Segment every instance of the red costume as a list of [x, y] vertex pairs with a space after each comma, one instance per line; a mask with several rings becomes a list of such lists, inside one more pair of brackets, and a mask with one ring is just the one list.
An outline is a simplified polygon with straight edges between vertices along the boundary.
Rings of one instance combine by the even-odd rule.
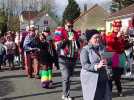
[[[117, 36], [118, 32], [114, 32], [113, 30], [113, 32], [108, 34], [106, 37], [106, 50], [109, 52], [115, 52], [122, 53], [124, 51], [125, 43], [124, 37], [120, 36], [119, 37]], [[115, 20], [112, 25], [114, 27], [121, 27], [121, 21], [119, 20]]]
[[118, 94], [120, 96], [124, 95], [122, 94], [122, 90], [121, 81], [121, 76], [123, 73], [123, 67], [126, 66], [126, 57], [124, 53], [123, 52], [125, 47], [125, 43], [124, 36], [123, 38], [120, 32], [119, 34], [121, 26], [121, 21], [119, 20], [114, 20], [114, 22], [112, 24], [113, 28], [113, 32], [106, 36], [106, 48], [107, 52], [112, 54], [111, 57], [109, 57], [111, 61], [109, 61], [113, 63], [111, 65], [112, 69], [112, 72], [111, 81], [110, 83], [109, 81], [110, 85], [112, 91], [112, 81], [115, 81], [115, 84], [117, 88]]
[[120, 52], [120, 53], [124, 51], [124, 50], [125, 44], [124, 46], [125, 42], [123, 37], [117, 37], [117, 33], [113, 32], [109, 35], [107, 36], [106, 37], [106, 50], [110, 52]]
[[[60, 42], [61, 41], [69, 39], [68, 38], [68, 32], [64, 29], [66, 28], [60, 27], [59, 27], [55, 30], [55, 34], [54, 38], [55, 42]], [[75, 30], [74, 32], [74, 38], [76, 38], [76, 41], [79, 37], [79, 36], [77, 32]]]
[[[73, 32], [68, 32], [65, 28], [61, 27], [59, 27], [55, 30], [55, 31], [54, 35], [55, 34], [54, 38], [56, 45], [56, 49], [58, 45], [63, 43], [63, 45], [61, 45], [65, 48], [59, 48], [62, 49], [64, 52], [64, 54], [60, 52], [59, 55], [62, 55], [67, 56], [69, 54], [70, 55], [74, 55], [75, 49], [80, 48], [76, 46], [77, 47], [73, 48], [72, 45], [74, 42], [75, 41], [71, 42], [69, 39], [69, 38], [72, 34], [74, 39], [75, 40], [77, 45], [79, 36], [77, 32], [73, 30], [71, 31]], [[70, 43], [67, 42], [70, 41]], [[74, 59], [74, 56], [73, 57]]]

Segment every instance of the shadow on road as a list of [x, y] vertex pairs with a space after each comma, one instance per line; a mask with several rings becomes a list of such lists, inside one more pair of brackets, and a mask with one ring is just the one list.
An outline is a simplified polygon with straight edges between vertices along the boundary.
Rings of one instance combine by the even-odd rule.
[[[134, 85], [131, 84], [132, 81], [131, 80], [127, 81], [129, 80], [124, 80], [122, 81], [123, 93], [124, 97], [130, 96], [134, 96]], [[117, 92], [113, 92], [113, 96], [111, 97], [115, 98], [118, 97]], [[112, 90], [118, 90], [116, 88]]]
[[0, 97], [1, 97], [5, 96], [14, 91], [14, 89], [13, 85], [10, 81], [4, 80], [0, 80]]
[[[62, 82], [57, 82], [53, 83], [53, 88], [63, 87], [62, 86]], [[71, 85], [75, 85], [80, 84], [80, 81], [71, 81]]]
[[26, 75], [13, 75], [9, 76], [4, 76], [0, 77], [0, 80], [10, 78], [15, 78], [26, 77]]
[[124, 96], [134, 96], [134, 85], [123, 85], [124, 92]]
[[33, 96], [31, 97], [42, 95], [52, 94], [55, 93], [53, 94], [58, 93], [63, 91], [59, 90], [55, 90], [57, 91], [46, 92], [38, 93], [30, 94], [22, 96], [17, 96], [5, 98], [0, 99], [3, 100], [13, 100], [17, 99], [22, 100], [20, 99], [30, 97]]

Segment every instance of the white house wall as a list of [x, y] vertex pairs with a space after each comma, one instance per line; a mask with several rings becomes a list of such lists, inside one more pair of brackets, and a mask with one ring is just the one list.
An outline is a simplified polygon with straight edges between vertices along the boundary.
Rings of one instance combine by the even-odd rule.
[[[44, 20], [48, 20], [48, 27], [49, 25], [51, 29], [55, 29], [53, 28], [57, 27], [57, 23], [49, 16], [46, 16], [45, 13], [42, 17], [38, 17], [37, 19], [30, 21], [30, 25], [31, 24], [33, 23], [37, 28], [38, 26], [40, 33], [44, 28]], [[26, 27], [27, 26], [29, 25], [29, 21], [28, 20], [24, 20], [23, 18], [23, 21], [21, 16], [20, 19], [21, 20], [20, 23], [20, 30], [24, 30]]]

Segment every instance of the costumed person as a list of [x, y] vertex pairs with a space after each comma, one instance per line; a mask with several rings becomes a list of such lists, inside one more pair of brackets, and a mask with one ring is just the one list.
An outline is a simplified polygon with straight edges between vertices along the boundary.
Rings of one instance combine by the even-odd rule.
[[80, 55], [80, 60], [82, 67], [80, 74], [81, 85], [82, 85], [83, 100], [112, 100], [111, 91], [109, 85], [108, 76], [106, 71], [107, 63], [107, 59], [103, 57], [102, 56], [105, 50], [104, 45], [103, 47], [100, 34], [97, 30], [91, 29], [93, 30], [87, 30], [85, 34], [86, 34], [86, 39], [87, 37], [88, 44], [82, 48]]
[[73, 74], [73, 70], [75, 66], [76, 61], [78, 56], [78, 50], [80, 47], [79, 40], [78, 42], [79, 37], [76, 31], [74, 31], [73, 26], [73, 21], [67, 20], [66, 19], [65, 26], [66, 27], [58, 27], [55, 31], [55, 36], [54, 36], [56, 47], [58, 53], [59, 61], [59, 66], [61, 71], [62, 81], [63, 94], [62, 97], [63, 100], [72, 100], [72, 98], [70, 96], [70, 78]]
[[53, 59], [49, 51], [49, 44], [46, 39], [46, 36], [44, 34], [40, 34], [39, 36], [40, 40], [39, 45], [40, 51], [39, 58], [39, 62], [41, 67], [40, 72], [41, 80], [41, 84], [43, 88], [52, 88], [52, 69]]
[[126, 57], [125, 52], [124, 54], [125, 43], [123, 35], [120, 31], [120, 30], [122, 26], [121, 20], [119, 19], [115, 19], [117, 20], [114, 20], [112, 24], [113, 30], [112, 32], [107, 34], [106, 37], [106, 51], [109, 53], [111, 53], [111, 60], [112, 74], [113, 72], [111, 79], [111, 90], [112, 88], [112, 81], [114, 81], [117, 88], [118, 94], [118, 96], [123, 96], [122, 91], [121, 80], [121, 76], [123, 73], [123, 67], [126, 67], [127, 58]]
[[50, 30], [50, 27], [48, 26], [47, 25], [44, 29], [43, 33], [46, 37], [46, 39], [49, 44], [49, 51], [52, 57], [53, 57], [54, 65], [56, 68], [57, 69], [59, 69], [58, 58], [58, 56], [55, 45], [55, 42], [53, 38], [52, 34]]
[[[44, 44], [42, 41], [41, 45], [42, 43], [41, 52], [41, 58], [40, 56], [41, 60], [41, 64], [43, 64], [43, 70], [40, 71], [42, 86], [42, 87], [47, 88], [52, 88], [52, 82], [53, 84], [52, 79], [52, 71], [53, 65], [54, 63], [57, 67], [59, 66], [55, 64], [58, 64], [57, 58], [58, 58], [56, 54], [56, 51], [54, 43], [50, 32], [50, 28], [47, 26], [46, 26], [43, 31], [42, 35], [40, 35], [44, 37]], [[44, 49], [44, 53], [43, 52]], [[42, 55], [44, 54], [44, 56]]]
[[33, 26], [31, 26], [29, 32], [25, 38], [23, 45], [25, 57], [25, 69], [27, 74], [29, 78], [32, 78], [34, 73], [34, 77], [38, 79], [39, 77], [40, 79], [39, 74], [39, 69], [40, 71], [39, 67], [40, 68], [38, 59], [39, 59], [38, 57], [40, 49], [38, 47], [39, 43], [38, 45], [39, 39], [40, 38], [36, 37], [35, 31], [35, 27]]

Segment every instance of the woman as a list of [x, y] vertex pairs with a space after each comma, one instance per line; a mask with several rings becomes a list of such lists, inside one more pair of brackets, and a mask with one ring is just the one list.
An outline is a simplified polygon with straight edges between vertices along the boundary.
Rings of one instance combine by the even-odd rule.
[[90, 30], [86, 31], [86, 36], [88, 43], [86, 46], [84, 46], [80, 54], [80, 59], [82, 67], [80, 76], [81, 78], [81, 83], [82, 87], [83, 95], [84, 100], [112, 100], [111, 93], [108, 83], [108, 79], [107, 74], [105, 68], [107, 64], [106, 58], [105, 60], [102, 56], [102, 55], [104, 52], [103, 46], [101, 46], [101, 41], [99, 32], [96, 30]]
[[41, 84], [43, 88], [52, 88], [52, 68], [53, 60], [51, 55], [49, 51], [49, 44], [46, 40], [46, 36], [44, 34], [40, 34], [39, 38], [40, 38], [39, 46], [40, 50], [39, 60], [41, 68], [40, 74], [41, 78]]

